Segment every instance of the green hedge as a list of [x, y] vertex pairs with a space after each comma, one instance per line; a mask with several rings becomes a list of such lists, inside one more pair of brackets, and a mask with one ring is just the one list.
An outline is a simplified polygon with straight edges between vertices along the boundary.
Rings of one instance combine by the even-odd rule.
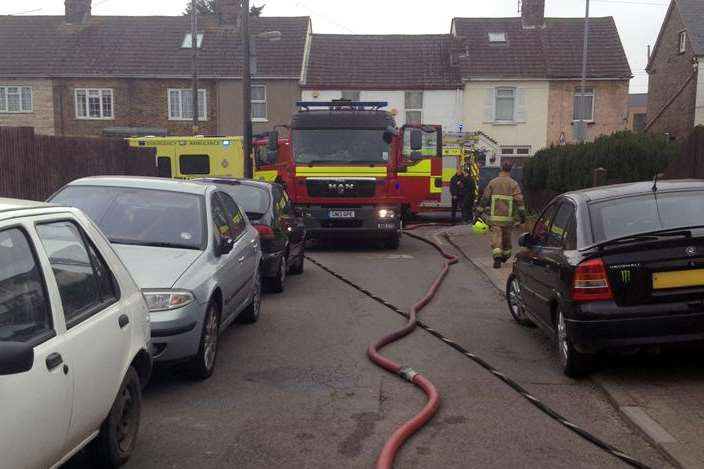
[[607, 136], [598, 137], [593, 143], [575, 144], [547, 148], [537, 152], [524, 166], [523, 182], [527, 190], [548, 189], [559, 193], [591, 187], [593, 170], [602, 167], [606, 169], [608, 179], [629, 182], [653, 179], [654, 175], [664, 171], [672, 159], [676, 157], [678, 150], [676, 145], [667, 141], [662, 137], [644, 133], [620, 132]]

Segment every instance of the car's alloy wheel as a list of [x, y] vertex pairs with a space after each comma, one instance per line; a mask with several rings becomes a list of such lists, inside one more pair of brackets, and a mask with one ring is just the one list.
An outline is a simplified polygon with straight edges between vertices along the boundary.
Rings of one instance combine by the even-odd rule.
[[592, 366], [592, 356], [578, 352], [574, 347], [571, 341], [564, 316], [562, 310], [558, 308], [556, 323], [556, 331], [558, 352], [562, 368], [565, 375], [574, 378], [578, 378], [588, 374]]
[[211, 301], [209, 304], [205, 314], [199, 349], [191, 364], [191, 371], [193, 376], [197, 379], [203, 380], [209, 378], [213, 373], [217, 356], [219, 337], [219, 309], [216, 301]]
[[261, 292], [262, 288], [261, 283], [261, 278], [259, 273], [255, 273], [255, 280], [253, 296], [250, 303], [241, 314], [240, 317], [241, 322], [248, 323], [256, 323], [259, 317], [261, 308]]
[[523, 325], [531, 325], [532, 321], [528, 317], [526, 313], [526, 308], [518, 278], [512, 275], [509, 279], [507, 286], [507, 299], [510, 313], [516, 322]]

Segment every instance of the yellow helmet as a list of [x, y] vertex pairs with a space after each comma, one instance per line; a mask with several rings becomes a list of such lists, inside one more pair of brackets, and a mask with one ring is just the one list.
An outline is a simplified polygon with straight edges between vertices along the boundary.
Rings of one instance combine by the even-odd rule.
[[472, 227], [472, 231], [476, 234], [486, 234], [489, 230], [489, 226], [480, 218], [473, 223]]

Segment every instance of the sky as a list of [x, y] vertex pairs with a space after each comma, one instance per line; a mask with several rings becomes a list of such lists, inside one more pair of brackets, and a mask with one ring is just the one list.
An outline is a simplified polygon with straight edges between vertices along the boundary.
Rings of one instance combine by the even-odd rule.
[[[401, 34], [442, 34], [449, 33], [451, 19], [455, 17], [494, 17], [517, 16], [518, 0], [353, 0], [249, 0], [252, 5], [266, 4], [263, 14], [267, 16], [311, 16], [314, 33]], [[647, 45], [654, 45], [670, 0], [591, 0], [590, 16], [614, 16], [634, 77], [631, 83], [631, 93], [647, 93], [647, 74], [644, 70], [647, 62]], [[93, 0], [93, 15], [177, 15], [182, 13], [188, 0]], [[64, 11], [64, 0], [24, 0], [20, 1], [0, 0], [0, 14], [62, 15]], [[585, 16], [585, 0], [546, 0], [546, 16], [561, 17], [574, 17]]]

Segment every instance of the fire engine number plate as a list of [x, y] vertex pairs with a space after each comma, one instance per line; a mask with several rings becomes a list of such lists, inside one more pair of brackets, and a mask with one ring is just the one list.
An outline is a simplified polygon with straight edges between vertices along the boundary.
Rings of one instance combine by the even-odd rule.
[[355, 216], [355, 211], [353, 210], [330, 210], [329, 213], [329, 217], [332, 218], [354, 218]]

